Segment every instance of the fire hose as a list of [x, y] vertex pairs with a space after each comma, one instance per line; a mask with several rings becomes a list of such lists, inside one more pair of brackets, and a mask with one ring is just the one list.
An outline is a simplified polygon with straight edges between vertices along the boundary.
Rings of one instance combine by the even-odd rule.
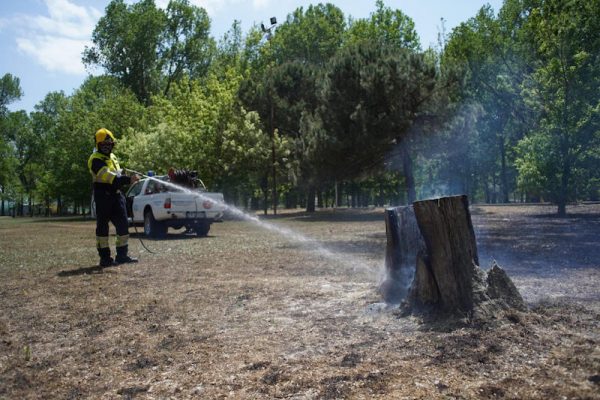
[[[132, 224], [134, 228], [134, 230], [139, 241], [143, 248], [151, 254], [155, 254], [157, 253], [153, 251], [148, 248], [143, 241], [141, 237], [141, 236], [137, 230], [135, 223], [133, 223], [133, 215], [132, 217]], [[150, 178], [150, 177], [137, 171], [131, 169], [125, 168], [123, 169], [129, 172], [146, 178]]]

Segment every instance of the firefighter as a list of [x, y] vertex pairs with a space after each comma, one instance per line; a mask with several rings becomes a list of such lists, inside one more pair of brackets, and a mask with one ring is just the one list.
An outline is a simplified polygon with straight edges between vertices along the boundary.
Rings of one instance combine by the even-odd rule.
[[[112, 152], [115, 142], [114, 134], [105, 128], [101, 128], [95, 134], [96, 147], [88, 161], [88, 167], [93, 178], [94, 196], [96, 211], [96, 235], [97, 247], [100, 258], [100, 266], [104, 267], [124, 263], [134, 263], [139, 260], [128, 255], [128, 246], [129, 232], [125, 199], [121, 188], [126, 185], [134, 183], [139, 179], [137, 175], [129, 176], [122, 175], [118, 160]], [[116, 258], [112, 260], [109, 244], [109, 220], [116, 228]]]

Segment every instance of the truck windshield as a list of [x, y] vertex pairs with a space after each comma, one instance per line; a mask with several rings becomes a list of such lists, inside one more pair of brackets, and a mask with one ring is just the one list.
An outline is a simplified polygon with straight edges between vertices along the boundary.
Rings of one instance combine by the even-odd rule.
[[132, 197], [136, 196], [141, 192], [143, 184], [140, 180], [139, 182], [137, 182], [132, 186], [130, 188], [126, 196], [128, 197]]

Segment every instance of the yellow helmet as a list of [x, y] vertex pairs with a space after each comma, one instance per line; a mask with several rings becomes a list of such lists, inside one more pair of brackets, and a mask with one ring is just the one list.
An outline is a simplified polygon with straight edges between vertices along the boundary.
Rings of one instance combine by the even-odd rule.
[[95, 133], [95, 137], [96, 147], [100, 143], [106, 140], [111, 140], [114, 142], [116, 141], [114, 136], [112, 132], [105, 128], [101, 128]]

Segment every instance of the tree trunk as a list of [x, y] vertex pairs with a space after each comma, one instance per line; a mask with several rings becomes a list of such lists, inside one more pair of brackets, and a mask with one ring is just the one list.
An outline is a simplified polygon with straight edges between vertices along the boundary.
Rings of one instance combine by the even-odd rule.
[[338, 208], [339, 206], [339, 198], [338, 187], [338, 183], [336, 179], [334, 184], [335, 192], [334, 197], [335, 195], [334, 202], [334, 208]]
[[321, 188], [319, 188], [316, 193], [317, 197], [317, 207], [320, 209], [324, 208], [323, 193]]
[[315, 203], [316, 189], [314, 185], [310, 185], [308, 189], [307, 196], [307, 200], [306, 211], [309, 212], [315, 212]]
[[405, 179], [408, 195], [408, 202], [409, 204], [413, 203], [416, 199], [416, 195], [414, 174], [413, 170], [412, 161], [409, 150], [409, 143], [405, 140], [403, 140], [400, 145], [400, 152], [402, 161], [403, 171]]
[[[499, 312], [511, 308], [525, 311], [525, 305], [514, 285], [501, 268], [494, 264], [488, 274], [479, 268], [476, 241], [469, 211], [468, 198], [464, 195], [417, 202], [403, 209], [396, 208], [397, 220], [390, 214], [386, 213], [386, 229], [388, 233], [388, 247], [386, 251], [386, 268], [389, 272], [387, 282], [379, 288], [387, 302], [395, 302], [407, 292], [407, 296], [403, 304], [403, 310], [408, 313], [441, 315], [490, 319], [497, 317]], [[414, 272], [414, 278], [410, 287], [406, 290], [406, 282], [401, 279], [410, 276], [409, 271]], [[414, 207], [414, 218], [410, 209]]]
[[258, 210], [260, 206], [260, 202], [258, 197], [253, 195], [252, 196], [250, 200], [250, 209], [254, 211]]
[[560, 188], [559, 191], [557, 204], [558, 208], [558, 216], [562, 217], [566, 217], [566, 206], [568, 201], [569, 195], [569, 187], [571, 168], [570, 162], [568, 138], [564, 133], [562, 138], [561, 141], [562, 171]]
[[506, 146], [503, 137], [499, 137], [499, 142], [501, 157], [501, 179], [502, 201], [504, 203], [509, 203], [509, 198], [508, 177], [507, 167], [506, 156], [507, 158], [506, 151]]
[[363, 207], [368, 208], [371, 202], [372, 192], [372, 190], [366, 190], [364, 191], [363, 202]]
[[263, 211], [264, 215], [268, 215], [268, 175], [266, 172], [261, 181], [261, 189], [263, 193], [263, 198], [264, 202], [263, 207]]
[[295, 189], [292, 189], [286, 193], [285, 198], [285, 207], [289, 209], [291, 209], [296, 208], [297, 202], [297, 195], [295, 191]]

